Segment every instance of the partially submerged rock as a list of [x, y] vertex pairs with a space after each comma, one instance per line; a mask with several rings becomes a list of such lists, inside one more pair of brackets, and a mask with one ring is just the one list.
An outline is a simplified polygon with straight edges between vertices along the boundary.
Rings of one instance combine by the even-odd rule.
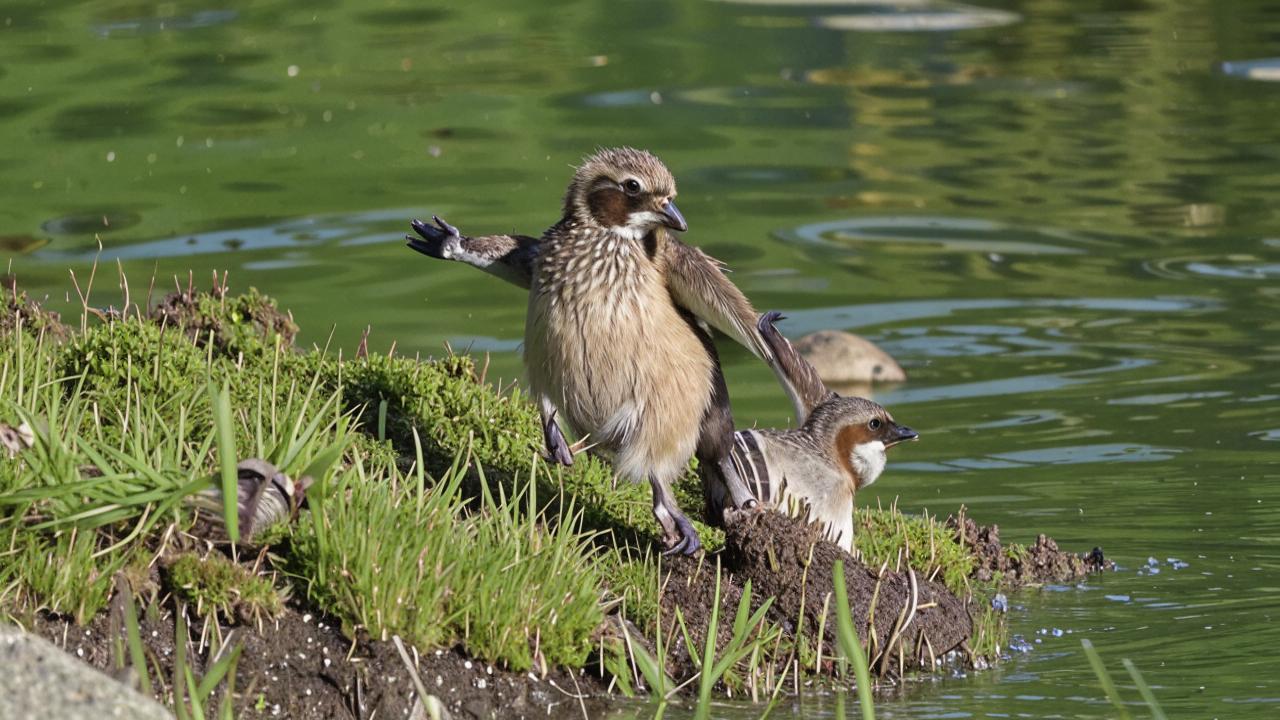
[[906, 380], [905, 371], [891, 356], [873, 343], [863, 338], [844, 331], [823, 330], [801, 337], [795, 344], [796, 349], [816, 370], [823, 381], [832, 385], [856, 385], [877, 382], [901, 382]]

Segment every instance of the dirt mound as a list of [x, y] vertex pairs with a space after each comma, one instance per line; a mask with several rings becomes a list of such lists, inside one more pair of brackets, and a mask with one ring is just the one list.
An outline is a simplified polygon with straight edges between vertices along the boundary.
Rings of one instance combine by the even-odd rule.
[[243, 295], [229, 296], [226, 285], [216, 285], [209, 292], [199, 291], [190, 286], [186, 289], [172, 292], [162, 298], [149, 314], [151, 320], [163, 326], [180, 328], [201, 348], [211, 343], [216, 351], [231, 357], [264, 344], [273, 348], [277, 341], [287, 346], [292, 346], [298, 330], [290, 313], [279, 311], [275, 301], [253, 289]]
[[[936, 659], [962, 646], [972, 633], [973, 625], [966, 603], [942, 585], [911, 572], [899, 573], [883, 568], [870, 568], [825, 539], [816, 527], [776, 512], [748, 511], [726, 516], [726, 547], [719, 557], [722, 570], [718, 647], [726, 643], [731, 632], [732, 616], [747, 581], [751, 580], [753, 609], [769, 596], [775, 598], [768, 617], [791, 635], [815, 637], [822, 628], [825, 657], [835, 657], [834, 562], [844, 560], [852, 618], [874, 669], [881, 674], [900, 674], [904, 668], [918, 667], [933, 668]], [[662, 602], [667, 631], [678, 607], [695, 644], [700, 647], [705, 639], [716, 582], [716, 562], [679, 558], [668, 565]], [[671, 649], [669, 660], [678, 668], [689, 664], [687, 650], [679, 643]]]
[[59, 313], [43, 309], [41, 304], [29, 298], [27, 294], [18, 288], [16, 278], [12, 275], [0, 276], [0, 336], [9, 333], [20, 327], [33, 335], [43, 334], [55, 341], [61, 342], [70, 336], [71, 329], [62, 323]]
[[991, 581], [1000, 572], [1004, 584], [1012, 587], [1074, 580], [1091, 573], [1114, 569], [1114, 563], [1104, 557], [1102, 549], [1098, 546], [1086, 553], [1074, 553], [1061, 550], [1053, 539], [1041, 533], [1032, 546], [1001, 545], [998, 525], [980, 526], [966, 516], [963, 507], [958, 517], [950, 517], [947, 521], [948, 526], [955, 530], [957, 539], [972, 551], [976, 564], [972, 576], [979, 581]]
[[[394, 643], [371, 640], [358, 631], [354, 642], [346, 637], [334, 618], [313, 614], [300, 607], [288, 607], [279, 618], [261, 627], [239, 626], [232, 637], [245, 645], [236, 666], [236, 717], [283, 717], [304, 719], [409, 717], [416, 699], [413, 680]], [[440, 650], [416, 655], [416, 673], [428, 692], [436, 697], [455, 719], [496, 717], [515, 718], [577, 715], [580, 711], [577, 695], [603, 696], [607, 686], [595, 675], [553, 670], [544, 676], [508, 672], [466, 657], [458, 650]], [[110, 673], [118, 664], [114, 654], [121, 624], [104, 611], [83, 628], [66, 619], [46, 616], [39, 617], [31, 630], [91, 665]], [[173, 609], [154, 606], [140, 618], [141, 635], [151, 668], [162, 667], [165, 675], [151, 682], [170, 683], [175, 646]], [[201, 676], [209, 650], [200, 646], [201, 621], [192, 617], [192, 641], [188, 655], [194, 672]], [[600, 700], [582, 699], [589, 710], [601, 711]], [[212, 696], [216, 703], [222, 697], [221, 689]], [[218, 631], [224, 634], [233, 628], [224, 626]], [[416, 652], [407, 648], [412, 659]]]

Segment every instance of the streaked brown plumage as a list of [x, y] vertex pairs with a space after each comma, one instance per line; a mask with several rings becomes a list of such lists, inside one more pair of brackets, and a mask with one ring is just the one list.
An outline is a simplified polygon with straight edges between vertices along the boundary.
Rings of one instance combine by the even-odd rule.
[[919, 438], [916, 432], [897, 423], [881, 405], [863, 398], [841, 396], [826, 388], [814, 369], [772, 325], [781, 314], [770, 312], [761, 317], [757, 326], [763, 339], [770, 348], [778, 374], [794, 404], [799, 428], [787, 431], [755, 429], [736, 432], [732, 458], [737, 470], [758, 499], [785, 511], [822, 523], [828, 537], [848, 551], [852, 550], [854, 498], [857, 490], [874, 482], [885, 468], [885, 450], [899, 443]]
[[697, 535], [675, 503], [669, 486], [695, 452], [715, 478], [704, 481], [713, 518], [726, 503], [744, 507], [755, 502], [728, 462], [733, 422], [717, 357], [698, 320], [718, 328], [766, 359], [770, 356], [755, 328], [755, 311], [709, 256], [677, 240], [668, 230], [685, 230], [685, 221], [674, 207], [675, 183], [667, 168], [650, 153], [626, 148], [600, 151], [583, 162], [566, 192], [562, 219], [536, 240], [526, 236], [464, 237], [437, 217], [437, 228], [415, 221], [414, 228], [423, 239], [409, 237], [411, 247], [431, 256], [463, 261], [531, 289], [525, 336], [525, 362], [532, 390], [540, 401], [549, 452], [562, 463], [573, 458], [555, 420], [562, 417], [631, 479], [648, 479], [654, 492], [654, 510], [671, 550], [692, 553], [698, 548]]

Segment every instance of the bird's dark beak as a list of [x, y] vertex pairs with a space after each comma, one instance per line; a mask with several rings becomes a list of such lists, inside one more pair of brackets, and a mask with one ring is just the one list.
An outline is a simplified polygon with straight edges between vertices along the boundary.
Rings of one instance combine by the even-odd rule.
[[917, 432], [908, 427], [895, 424], [894, 428], [891, 429], [888, 436], [884, 441], [886, 448], [888, 448], [903, 442], [917, 440], [919, 436]]
[[686, 231], [688, 227], [684, 217], [672, 201], [668, 200], [661, 205], [660, 211], [664, 218], [663, 223], [666, 227], [682, 232]]

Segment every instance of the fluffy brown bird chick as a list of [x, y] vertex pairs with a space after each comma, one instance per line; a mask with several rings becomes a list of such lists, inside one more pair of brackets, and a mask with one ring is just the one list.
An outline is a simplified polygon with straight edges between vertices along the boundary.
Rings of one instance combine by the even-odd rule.
[[674, 202], [675, 180], [660, 159], [644, 151], [626, 148], [603, 150], [583, 161], [565, 194], [562, 219], [537, 239], [525, 236], [464, 237], [437, 217], [435, 227], [416, 221], [412, 225], [421, 238], [408, 237], [410, 247], [430, 256], [463, 261], [530, 289], [524, 356], [531, 388], [540, 405], [547, 449], [553, 459], [571, 465], [573, 455], [556, 422], [560, 416], [626, 477], [651, 483], [653, 508], [669, 552], [694, 553], [701, 546], [696, 532], [676, 503], [670, 486], [694, 454], [719, 477], [703, 483], [713, 518], [728, 504], [744, 508], [756, 502], [729, 460], [733, 428], [727, 393], [715, 351], [700, 322], [721, 330], [763, 358], [771, 359], [755, 328], [756, 312], [711, 257], [677, 240], [670, 232], [688, 229]]
[[787, 431], [757, 429], [737, 431], [732, 456], [736, 468], [759, 499], [784, 511], [821, 523], [828, 538], [847, 551], [852, 553], [854, 497], [858, 490], [875, 482], [886, 466], [886, 450], [904, 441], [917, 440], [918, 432], [897, 423], [885, 408], [874, 402], [860, 397], [842, 397], [826, 387], [814, 369], [775, 328], [773, 323], [783, 316], [772, 311], [760, 317], [757, 328], [774, 356], [776, 370], [795, 407], [799, 428]]

